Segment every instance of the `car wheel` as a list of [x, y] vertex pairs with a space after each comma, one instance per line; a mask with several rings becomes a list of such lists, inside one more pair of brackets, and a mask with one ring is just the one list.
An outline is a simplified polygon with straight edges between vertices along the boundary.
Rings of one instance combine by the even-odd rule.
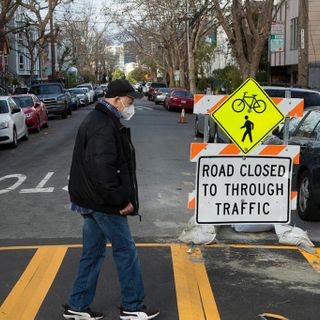
[[46, 120], [44, 125], [43, 126], [44, 128], [48, 128], [49, 127], [48, 122], [48, 115], [46, 115]]
[[201, 137], [203, 136], [201, 132], [200, 133], [198, 129], [199, 127], [199, 122], [197, 117], [195, 120], [195, 137]]
[[16, 148], [18, 144], [18, 141], [16, 129], [14, 127], [13, 132], [13, 141], [11, 145], [12, 148]]
[[23, 137], [23, 140], [28, 140], [29, 137], [29, 133], [27, 123], [25, 126], [25, 133]]
[[168, 103], [167, 105], [167, 110], [170, 111], [171, 111], [170, 105]]
[[72, 109], [70, 105], [68, 105], [67, 110], [67, 114], [71, 116], [72, 114]]
[[155, 101], [155, 104], [158, 105], [160, 103], [157, 101]]
[[311, 182], [310, 173], [307, 171], [303, 171], [299, 179], [298, 186], [298, 213], [301, 219], [304, 220], [315, 221], [319, 221], [320, 219], [320, 215], [316, 212], [318, 211], [314, 203], [314, 201], [311, 188]]
[[66, 119], [68, 116], [68, 108], [66, 104], [65, 107], [65, 108], [62, 114], [61, 113], [61, 118], [64, 119]]
[[36, 131], [38, 134], [41, 130], [40, 120], [37, 116], [37, 126]]

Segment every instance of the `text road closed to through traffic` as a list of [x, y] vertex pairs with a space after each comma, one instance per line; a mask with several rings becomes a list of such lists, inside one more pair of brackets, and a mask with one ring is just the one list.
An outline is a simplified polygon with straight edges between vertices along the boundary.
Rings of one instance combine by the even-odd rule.
[[253, 156], [231, 156], [227, 157], [215, 156], [205, 156], [199, 158], [197, 172], [197, 190], [196, 219], [197, 223], [209, 224], [258, 223], [290, 223], [290, 205], [291, 183], [292, 159], [287, 157]]

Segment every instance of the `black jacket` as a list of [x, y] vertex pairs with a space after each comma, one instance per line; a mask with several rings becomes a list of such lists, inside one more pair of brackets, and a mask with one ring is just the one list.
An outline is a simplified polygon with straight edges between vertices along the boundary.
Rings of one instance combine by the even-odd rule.
[[83, 121], [79, 129], [76, 139], [71, 167], [69, 183], [69, 192], [71, 201], [79, 206], [97, 211], [114, 214], [120, 214], [119, 211], [127, 206], [130, 200], [135, 208], [133, 215], [138, 213], [139, 206], [138, 201], [138, 193], [136, 175], [135, 152], [130, 137], [130, 129], [123, 126], [119, 120], [107, 107], [102, 104], [98, 103], [95, 108]]

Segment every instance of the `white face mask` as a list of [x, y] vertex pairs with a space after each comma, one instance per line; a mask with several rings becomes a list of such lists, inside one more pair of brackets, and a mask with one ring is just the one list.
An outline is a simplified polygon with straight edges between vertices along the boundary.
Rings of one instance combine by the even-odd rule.
[[130, 120], [133, 116], [135, 113], [135, 109], [133, 104], [131, 104], [127, 106], [123, 105], [125, 104], [123, 103], [121, 97], [120, 100], [124, 108], [123, 110], [119, 110], [119, 111], [121, 115], [124, 120]]

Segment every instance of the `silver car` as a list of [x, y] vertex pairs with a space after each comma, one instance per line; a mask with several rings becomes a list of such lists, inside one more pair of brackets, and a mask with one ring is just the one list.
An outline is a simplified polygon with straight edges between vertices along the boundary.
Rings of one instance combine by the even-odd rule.
[[155, 104], [165, 103], [164, 102], [164, 101], [166, 97], [169, 92], [169, 88], [159, 88], [155, 90], [156, 92], [154, 94], [154, 100]]

